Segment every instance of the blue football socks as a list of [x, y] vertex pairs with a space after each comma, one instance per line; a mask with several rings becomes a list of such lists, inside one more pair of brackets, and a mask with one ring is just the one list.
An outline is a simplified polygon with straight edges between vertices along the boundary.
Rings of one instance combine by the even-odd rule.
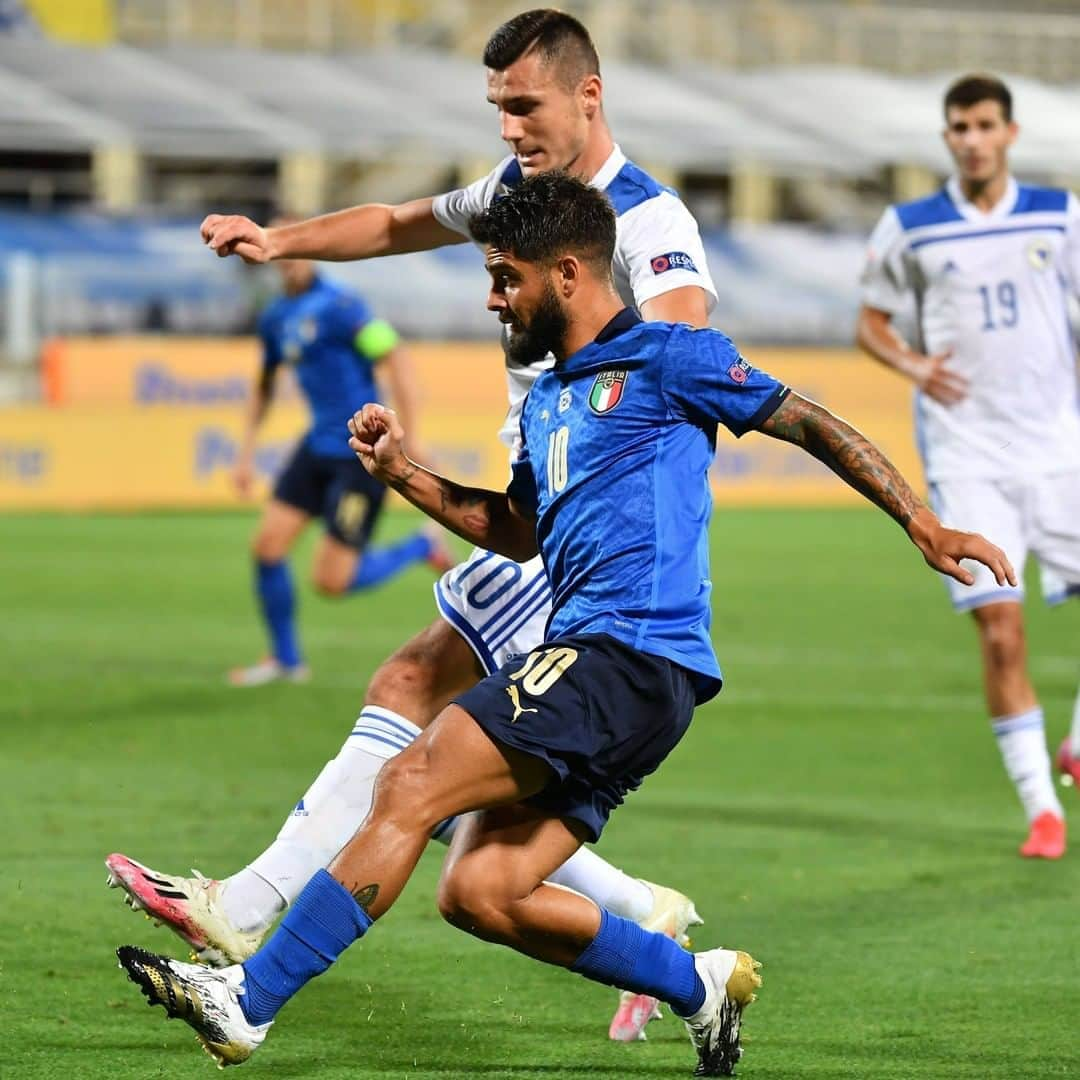
[[273, 656], [284, 667], [294, 667], [302, 663], [295, 632], [295, 598], [290, 570], [287, 562], [268, 563], [256, 561], [256, 588], [264, 620], [270, 636]]
[[705, 987], [696, 970], [693, 955], [665, 935], [644, 930], [636, 923], [601, 910], [601, 927], [595, 938], [570, 968], [574, 971], [593, 980], [625, 990], [649, 995], [669, 1004], [674, 1012], [683, 1017], [690, 1017], [702, 1007], [706, 994]]
[[425, 532], [417, 532], [398, 542], [379, 548], [369, 547], [362, 552], [355, 576], [349, 589], [355, 591], [371, 588], [389, 579], [413, 563], [426, 559], [432, 551], [432, 540]]
[[309, 881], [268, 941], [243, 966], [245, 974], [245, 993], [239, 1000], [244, 1015], [251, 1024], [264, 1024], [274, 1019], [281, 1007], [309, 981], [327, 970], [345, 949], [365, 933], [373, 921], [344, 887], [324, 869], [320, 869]]

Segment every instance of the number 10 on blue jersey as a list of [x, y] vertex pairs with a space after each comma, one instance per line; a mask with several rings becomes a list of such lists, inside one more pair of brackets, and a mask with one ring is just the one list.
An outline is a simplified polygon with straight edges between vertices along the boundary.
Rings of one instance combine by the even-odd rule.
[[547, 459], [547, 478], [549, 495], [553, 495], [563, 490], [566, 486], [568, 479], [568, 451], [569, 431], [568, 427], [564, 425], [549, 435]]

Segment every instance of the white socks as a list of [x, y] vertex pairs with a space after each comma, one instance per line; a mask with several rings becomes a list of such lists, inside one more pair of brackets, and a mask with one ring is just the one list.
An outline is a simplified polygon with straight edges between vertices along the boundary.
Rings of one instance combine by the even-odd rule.
[[1069, 737], [1070, 745], [1070, 751], [1074, 757], [1080, 757], [1080, 691], [1079, 690], [1074, 703], [1072, 722]]
[[1000, 749], [1007, 774], [1013, 782], [1029, 822], [1043, 812], [1050, 811], [1061, 818], [1065, 814], [1055, 792], [1046, 742], [1042, 709], [1038, 707], [1014, 716], [994, 718], [992, 728]]
[[375, 778], [385, 761], [410, 744], [421, 730], [401, 715], [375, 706], [364, 706], [351, 734], [335, 759], [327, 764], [284, 823], [276, 840], [243, 871], [226, 879], [221, 898], [225, 914], [240, 932], [264, 930], [297, 896], [315, 872], [329, 864], [363, 822], [371, 808]]
[[651, 915], [654, 903], [653, 891], [643, 882], [626, 874], [603, 859], [590, 849], [583, 846], [553, 873], [548, 877], [548, 881], [573, 890], [586, 896], [599, 906], [618, 916], [639, 922]]

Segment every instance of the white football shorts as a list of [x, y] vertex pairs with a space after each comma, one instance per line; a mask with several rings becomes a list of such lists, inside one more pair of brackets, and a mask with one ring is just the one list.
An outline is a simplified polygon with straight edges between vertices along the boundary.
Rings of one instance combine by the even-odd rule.
[[[930, 485], [930, 504], [944, 524], [951, 527], [980, 533], [1005, 552], [1020, 577], [1029, 553], [1035, 556], [1041, 567], [1043, 596], [1048, 603], [1059, 603], [1070, 595], [1080, 595], [1080, 472], [1072, 471], [1031, 477], [996, 480], [972, 478], [946, 479]], [[999, 587], [988, 569], [967, 559], [964, 564], [975, 576], [975, 583], [968, 587], [950, 578], [945, 579], [955, 610], [965, 611], [1004, 600], [1022, 601], [1024, 594], [1022, 579], [1017, 588]]]
[[473, 650], [488, 674], [496, 672], [513, 657], [526, 654], [542, 643], [551, 609], [551, 590], [542, 561], [539, 556], [522, 565], [495, 553], [476, 548], [466, 561], [446, 572], [434, 587], [437, 606], [443, 618], [460, 633]]

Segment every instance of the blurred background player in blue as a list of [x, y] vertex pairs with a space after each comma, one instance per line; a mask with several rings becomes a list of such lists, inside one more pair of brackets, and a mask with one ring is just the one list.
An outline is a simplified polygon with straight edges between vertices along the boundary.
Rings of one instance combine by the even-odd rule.
[[[290, 365], [310, 409], [313, 422], [277, 479], [252, 541], [256, 594], [270, 644], [270, 655], [253, 665], [231, 670], [228, 681], [236, 687], [256, 686], [280, 679], [303, 682], [309, 675], [297, 637], [295, 588], [287, 555], [313, 518], [322, 518], [325, 530], [316, 547], [312, 569], [312, 584], [323, 595], [336, 597], [371, 588], [424, 559], [442, 573], [452, 564], [440, 537], [429, 528], [419, 529], [399, 541], [379, 547], [368, 544], [387, 492], [362, 467], [347, 444], [346, 422], [359, 405], [377, 395], [376, 369], [399, 413], [415, 419], [417, 393], [411, 362], [392, 326], [374, 316], [361, 296], [321, 277], [310, 260], [284, 260], [275, 264], [284, 290], [262, 313], [257, 330], [263, 347], [263, 363], [251, 400], [234, 481], [241, 496], [250, 494], [255, 477], [254, 456], [258, 431], [268, 412], [282, 365]], [[424, 452], [414, 444], [412, 450], [426, 459]]]

